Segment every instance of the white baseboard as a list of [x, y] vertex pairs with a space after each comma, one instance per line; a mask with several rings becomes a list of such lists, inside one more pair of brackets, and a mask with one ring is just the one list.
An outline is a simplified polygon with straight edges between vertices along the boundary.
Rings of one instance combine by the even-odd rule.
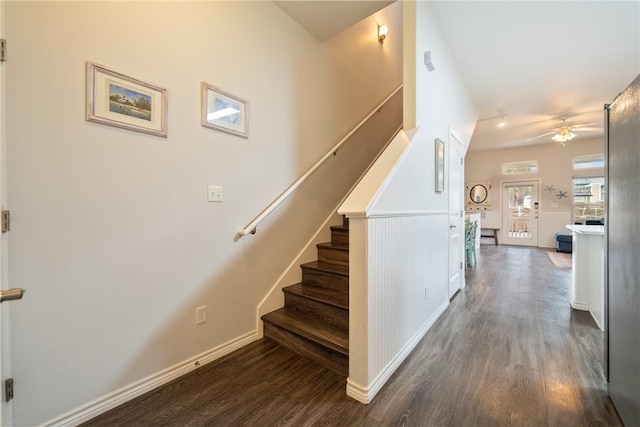
[[224, 356], [258, 339], [257, 331], [253, 331], [231, 340], [157, 373], [122, 388], [46, 422], [43, 426], [76, 426], [122, 404], [188, 373]]
[[352, 381], [348, 377], [347, 381], [346, 392], [348, 396], [362, 403], [369, 404], [376, 395], [396, 370], [413, 350], [420, 341], [446, 309], [449, 305], [449, 299], [446, 299], [436, 310], [432, 316], [427, 321], [385, 367], [368, 387], [363, 386]]

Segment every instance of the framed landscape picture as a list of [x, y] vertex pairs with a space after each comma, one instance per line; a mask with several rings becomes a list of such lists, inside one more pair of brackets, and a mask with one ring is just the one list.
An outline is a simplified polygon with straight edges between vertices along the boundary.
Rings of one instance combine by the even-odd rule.
[[202, 126], [214, 129], [245, 138], [248, 138], [248, 102], [209, 84], [202, 81], [201, 88], [201, 122]]
[[87, 62], [87, 93], [86, 120], [167, 138], [167, 90], [157, 85], [139, 80], [91, 62]]

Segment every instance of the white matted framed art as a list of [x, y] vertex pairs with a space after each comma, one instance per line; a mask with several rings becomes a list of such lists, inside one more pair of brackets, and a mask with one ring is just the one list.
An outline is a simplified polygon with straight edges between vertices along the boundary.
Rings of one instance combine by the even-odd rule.
[[435, 142], [435, 191], [439, 193], [444, 191], [444, 186], [445, 152], [445, 145], [443, 141], [436, 137]]
[[214, 129], [244, 138], [248, 138], [249, 119], [249, 105], [247, 101], [222, 90], [205, 82], [201, 82], [201, 122], [202, 126]]
[[163, 137], [167, 137], [167, 90], [157, 85], [139, 80], [95, 63], [87, 62], [86, 71], [87, 75], [86, 120], [103, 124]]

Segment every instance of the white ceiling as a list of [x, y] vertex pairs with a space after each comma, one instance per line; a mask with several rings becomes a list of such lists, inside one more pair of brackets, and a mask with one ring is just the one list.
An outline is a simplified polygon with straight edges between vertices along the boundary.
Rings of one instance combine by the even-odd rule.
[[[469, 151], [487, 150], [539, 144], [554, 144], [549, 137], [525, 141], [559, 126], [563, 116], [572, 124], [597, 123], [589, 127], [603, 127], [603, 105], [613, 100], [640, 72], [640, 0], [614, 1], [431, 1], [431, 6], [439, 21], [441, 30], [479, 114]], [[320, 40], [325, 40], [387, 5], [391, 1], [278, 1], [274, 2]], [[574, 132], [579, 136], [568, 143], [574, 144], [585, 138], [602, 137], [602, 132]], [[498, 129], [499, 115], [506, 114], [507, 127]]]
[[[474, 151], [537, 144], [556, 144], [549, 136], [525, 142], [530, 138], [547, 132], [561, 124], [560, 117], [569, 116], [567, 121], [576, 124], [596, 122], [595, 127], [603, 127], [603, 105], [613, 100], [640, 72], [640, 1], [538, 1], [464, 2], [433, 2], [432, 6], [439, 19], [440, 27], [480, 116], [468, 151]], [[575, 132], [578, 136], [567, 144], [579, 143], [580, 139], [604, 135], [600, 133]], [[497, 128], [499, 114], [506, 114], [507, 127]]]
[[273, 2], [319, 40], [324, 41], [380, 10], [396, 0], [354, 0], [350, 1], [312, 0], [300, 0], [296, 1], [285, 0]]

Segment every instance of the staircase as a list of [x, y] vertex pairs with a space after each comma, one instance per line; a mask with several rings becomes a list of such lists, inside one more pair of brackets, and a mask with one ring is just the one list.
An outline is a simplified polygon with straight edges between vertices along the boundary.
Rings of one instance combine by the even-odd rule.
[[348, 377], [349, 278], [348, 255], [349, 236], [348, 231], [348, 219], [344, 217], [342, 226], [331, 226], [331, 242], [317, 245], [318, 261], [302, 264], [302, 282], [282, 289], [285, 294], [285, 307], [262, 316], [264, 324], [264, 336], [270, 338], [294, 351], [319, 363], [343, 376]]

